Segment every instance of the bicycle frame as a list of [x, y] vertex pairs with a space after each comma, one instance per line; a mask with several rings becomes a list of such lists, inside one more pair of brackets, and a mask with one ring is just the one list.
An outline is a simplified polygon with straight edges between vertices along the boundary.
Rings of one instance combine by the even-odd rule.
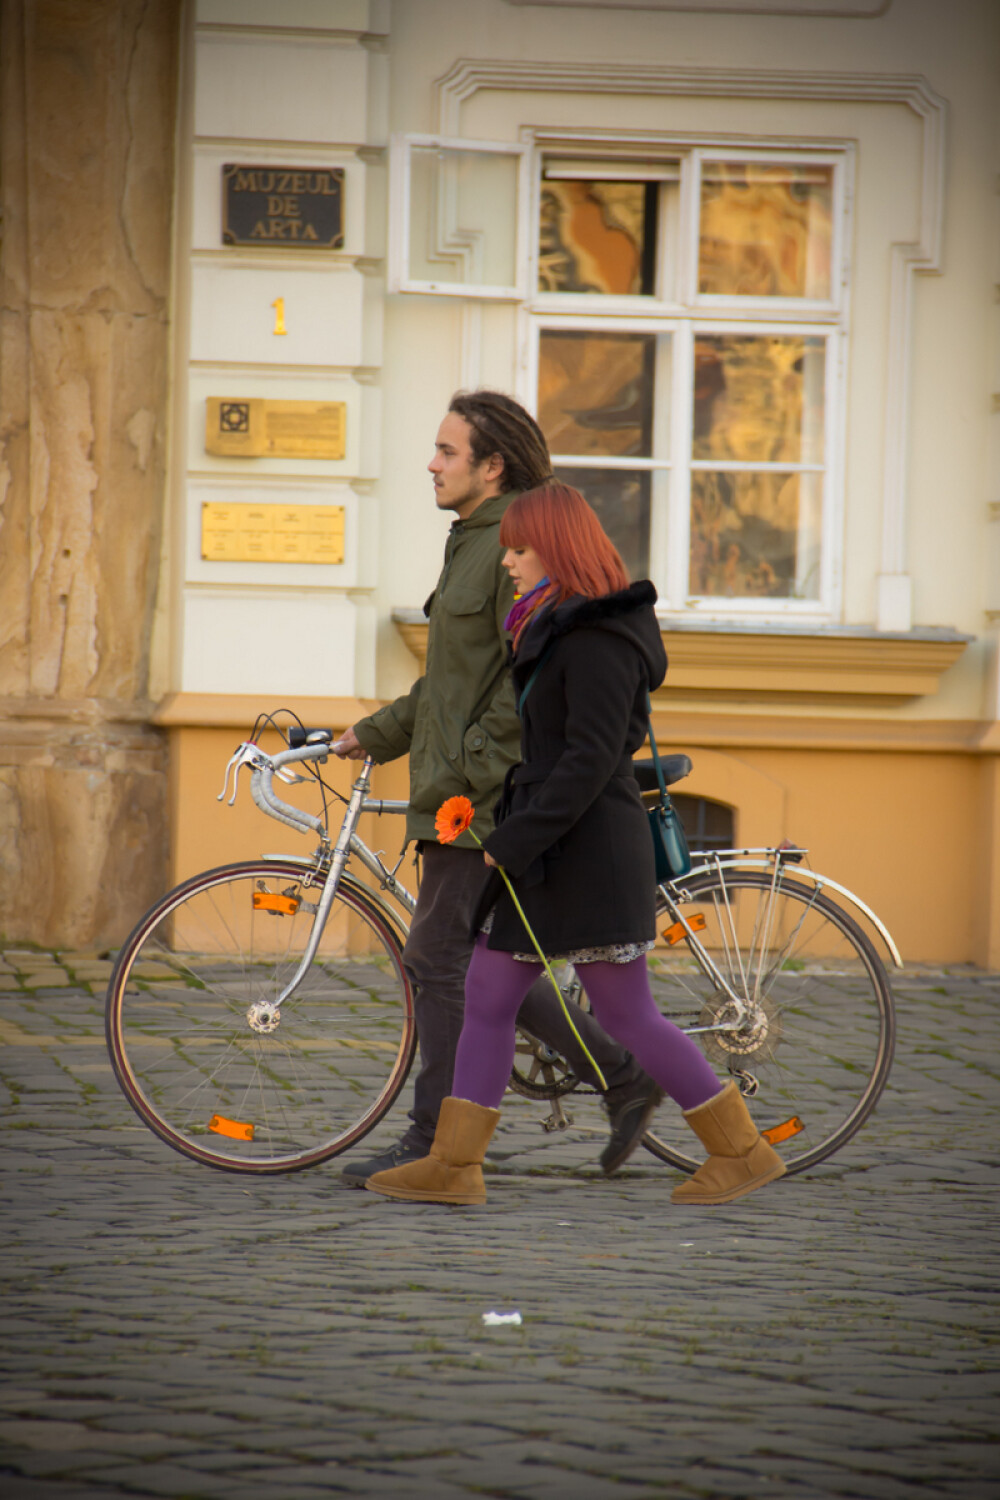
[[[323, 888], [308, 942], [296, 972], [274, 1003], [277, 1009], [294, 995], [312, 964], [349, 858], [354, 855], [408, 914], [415, 910], [416, 899], [355, 832], [362, 812], [404, 814], [406, 802], [370, 798], [373, 757], [366, 756], [350, 794], [336, 843], [332, 848], [324, 821], [276, 797], [272, 779], [289, 765], [309, 760], [325, 762], [330, 749], [325, 741], [267, 756], [251, 743], [242, 744], [228, 765], [221, 800], [228, 786], [230, 768], [235, 767], [232, 805], [240, 766], [250, 765], [252, 798], [262, 811], [301, 832], [316, 832], [321, 839], [314, 861], [318, 873], [325, 873]], [[802, 865], [807, 850], [796, 847], [766, 847], [694, 853], [691, 872], [659, 887], [674, 921], [683, 929], [689, 949], [702, 972], [733, 1005], [733, 1019], [721, 1025], [685, 1028], [689, 1034], [740, 1030], [748, 1011], [747, 1001], [734, 989], [702, 942], [679, 903], [688, 899], [688, 886], [701, 875], [716, 874], [725, 893], [725, 872], [752, 870], [771, 872], [771, 892], [764, 928], [753, 936], [748, 963], [756, 946], [762, 955], [768, 948], [774, 901], [786, 866], [794, 865], [796, 880], [811, 884], [817, 896], [828, 890], [837, 892], [861, 914], [879, 934], [897, 968], [903, 967], [900, 954], [887, 928], [870, 907], [846, 887]], [[762, 965], [754, 965], [756, 978], [750, 1004], [759, 1003]], [[398, 929], [399, 917], [380, 897], [374, 897]], [[738, 943], [734, 945], [739, 958], [741, 987], [746, 991], [746, 971]]]

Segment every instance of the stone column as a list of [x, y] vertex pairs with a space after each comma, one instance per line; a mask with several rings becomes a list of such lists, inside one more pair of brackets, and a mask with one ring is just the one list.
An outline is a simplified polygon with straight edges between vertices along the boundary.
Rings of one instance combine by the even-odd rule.
[[66, 948], [116, 943], [163, 887], [166, 864], [166, 754], [160, 733], [150, 727], [147, 676], [164, 496], [168, 370], [168, 311], [180, 0], [0, 0], [0, 190], [3, 202], [0, 305], [0, 936]]

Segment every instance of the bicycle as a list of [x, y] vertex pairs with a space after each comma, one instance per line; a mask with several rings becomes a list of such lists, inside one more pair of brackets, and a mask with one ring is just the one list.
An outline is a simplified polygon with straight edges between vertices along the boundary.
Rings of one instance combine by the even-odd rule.
[[[413, 996], [400, 956], [415, 898], [384, 861], [356, 832], [362, 813], [403, 814], [407, 803], [371, 797], [371, 757], [353, 783], [334, 842], [328, 830], [330, 788], [317, 769], [330, 755], [331, 731], [291, 728], [286, 750], [268, 756], [251, 737], [230, 758], [221, 798], [247, 765], [254, 802], [265, 814], [320, 841], [311, 858], [273, 854], [200, 873], [168, 892], [138, 923], [118, 954], [108, 989], [105, 1032], [115, 1076], [135, 1112], [161, 1140], [191, 1159], [223, 1170], [263, 1174], [295, 1171], [326, 1161], [357, 1143], [384, 1117], [404, 1086], [416, 1048]], [[790, 1175], [826, 1159], [855, 1134], [876, 1105], [891, 1066], [895, 1029], [893, 1000], [886, 970], [870, 937], [831, 892], [850, 904], [876, 930], [897, 966], [902, 962], [884, 923], [848, 889], [807, 868], [804, 851], [788, 846], [695, 854], [691, 873], [657, 887], [665, 948], [650, 955], [652, 986], [663, 1013], [700, 1040], [710, 1059], [736, 1079], [764, 1134], [783, 1151]], [[533, 1038], [520, 1035], [510, 1087], [527, 1098], [552, 1101], [544, 1129], [565, 1128], [564, 1097], [591, 1093], [557, 1054]], [[664, 1109], [642, 1142], [651, 1153], [683, 1171], [695, 1170], [681, 1114]], [[323, 814], [317, 817], [276, 796], [274, 776], [301, 782], [292, 765], [302, 767], [323, 789]], [[578, 978], [567, 965], [558, 978], [567, 1000], [586, 1005]], [[689, 758], [661, 756], [668, 785], [690, 773]], [[350, 857], [376, 882], [373, 886], [346, 869]]]

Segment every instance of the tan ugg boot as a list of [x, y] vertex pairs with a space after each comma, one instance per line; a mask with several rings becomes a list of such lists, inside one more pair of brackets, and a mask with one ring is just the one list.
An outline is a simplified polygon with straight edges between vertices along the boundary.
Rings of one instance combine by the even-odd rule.
[[735, 1081], [730, 1080], [719, 1094], [683, 1115], [710, 1155], [689, 1180], [674, 1189], [671, 1200], [681, 1204], [710, 1205], [725, 1203], [754, 1190], [784, 1175], [786, 1168], [780, 1156], [760, 1134], [752, 1120]]
[[459, 1205], [483, 1204], [487, 1200], [481, 1164], [501, 1112], [464, 1099], [446, 1097], [442, 1102], [434, 1140], [429, 1155], [417, 1161], [377, 1173], [369, 1178], [365, 1186], [369, 1190], [397, 1200], [434, 1202]]

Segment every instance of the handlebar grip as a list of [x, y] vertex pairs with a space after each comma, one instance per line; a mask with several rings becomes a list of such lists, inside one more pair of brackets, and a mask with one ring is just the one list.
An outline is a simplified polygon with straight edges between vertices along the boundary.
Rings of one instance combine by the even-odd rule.
[[302, 833], [312, 832], [321, 835], [326, 831], [320, 819], [277, 798], [272, 791], [273, 772], [270, 766], [253, 769], [251, 779], [251, 796], [260, 810]]

